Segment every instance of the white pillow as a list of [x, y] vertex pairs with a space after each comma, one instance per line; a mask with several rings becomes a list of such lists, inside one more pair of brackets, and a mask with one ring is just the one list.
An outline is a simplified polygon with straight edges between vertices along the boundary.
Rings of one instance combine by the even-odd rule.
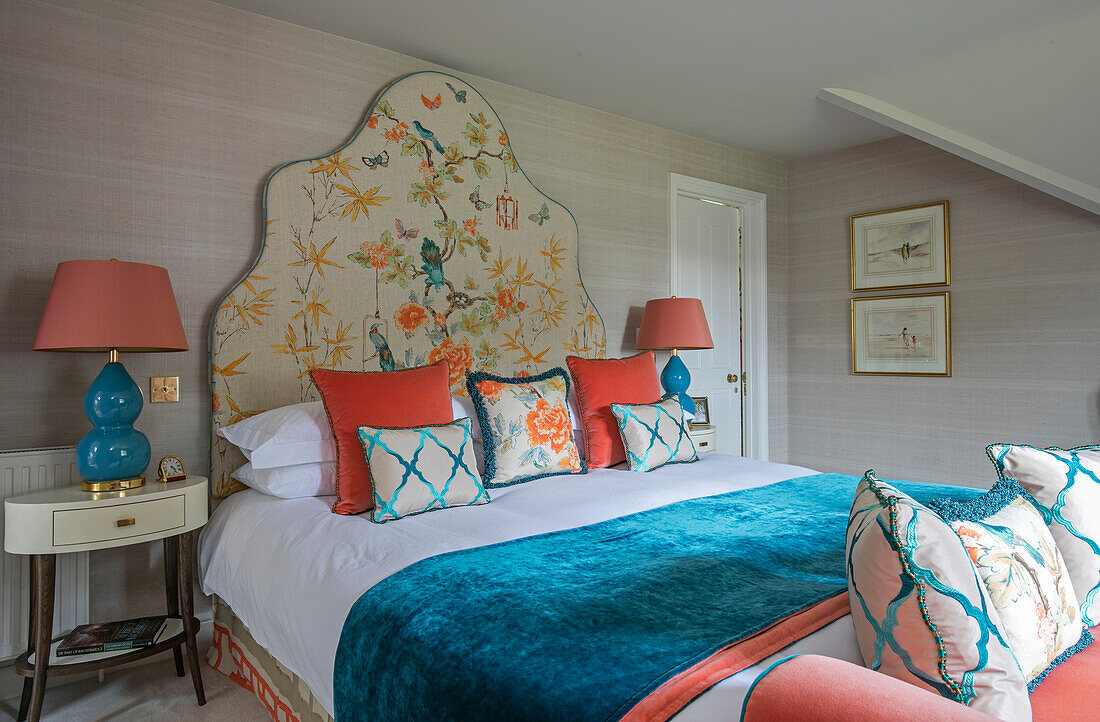
[[254, 469], [269, 468], [336, 460], [335, 442], [322, 401], [315, 401], [281, 407], [250, 417], [231, 425], [218, 429], [217, 434], [240, 448]]
[[250, 462], [230, 474], [233, 478], [262, 493], [279, 498], [294, 498], [335, 495], [336, 462], [330, 461], [300, 464], [271, 468], [255, 469]]

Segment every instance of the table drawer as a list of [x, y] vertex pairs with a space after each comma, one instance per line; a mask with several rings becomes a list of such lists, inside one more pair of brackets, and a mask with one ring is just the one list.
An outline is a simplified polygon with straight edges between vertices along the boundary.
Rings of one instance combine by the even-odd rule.
[[717, 451], [717, 438], [715, 429], [707, 430], [693, 430], [691, 437], [699, 453], [713, 453]]
[[180, 495], [130, 503], [81, 509], [59, 510], [53, 512], [53, 543], [57, 546], [92, 543], [159, 533], [186, 526], [185, 495]]

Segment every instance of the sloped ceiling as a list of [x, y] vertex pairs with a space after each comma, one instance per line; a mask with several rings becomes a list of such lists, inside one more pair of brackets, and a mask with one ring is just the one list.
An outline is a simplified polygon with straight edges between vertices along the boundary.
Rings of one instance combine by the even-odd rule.
[[219, 0], [224, 4], [401, 52], [465, 72], [774, 157], [796, 159], [893, 135], [897, 131], [816, 98], [821, 88], [843, 88], [875, 98], [1090, 187], [1100, 189], [1100, 3], [1095, 0], [728, 0], [669, 1], [637, 0], [500, 0], [368, 2], [357, 0]]

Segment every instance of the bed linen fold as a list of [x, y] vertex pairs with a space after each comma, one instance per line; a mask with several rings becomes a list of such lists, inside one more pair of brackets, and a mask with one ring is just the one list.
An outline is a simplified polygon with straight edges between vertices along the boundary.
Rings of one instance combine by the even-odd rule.
[[[846, 613], [835, 601], [806, 616], [798, 614], [845, 593], [844, 530], [858, 477], [823, 473], [769, 485], [683, 501], [581, 527], [436, 555], [416, 562], [376, 584], [357, 600], [346, 618], [337, 651], [333, 683], [337, 721], [390, 719], [619, 720], [636, 710], [647, 719], [670, 717], [707, 687]], [[921, 501], [935, 497], [974, 498], [982, 492], [963, 488], [901, 482], [900, 487]], [[789, 625], [740, 658], [730, 650], [793, 617], [806, 617], [802, 629]]]

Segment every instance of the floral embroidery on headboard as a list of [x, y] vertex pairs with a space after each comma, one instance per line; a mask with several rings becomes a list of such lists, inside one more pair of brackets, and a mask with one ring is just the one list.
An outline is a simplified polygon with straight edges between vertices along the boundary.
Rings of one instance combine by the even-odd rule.
[[570, 211], [538, 191], [520, 168], [501, 120], [481, 94], [460, 79], [438, 72], [420, 72], [401, 78], [380, 92], [358, 132], [346, 146], [324, 157], [286, 164], [270, 175], [265, 191], [265, 231], [259, 258], [246, 276], [232, 288], [215, 312], [211, 330], [212, 442], [212, 485], [216, 496], [226, 496], [241, 487], [228, 476], [245, 459], [216, 434], [216, 429], [267, 409], [318, 398], [308, 372], [312, 367], [362, 371], [390, 370], [448, 360], [453, 393], [465, 395], [464, 376], [469, 371], [534, 374], [560, 364], [566, 355], [604, 357], [606, 340], [602, 319], [581, 283], [578, 261], [578, 228]]

